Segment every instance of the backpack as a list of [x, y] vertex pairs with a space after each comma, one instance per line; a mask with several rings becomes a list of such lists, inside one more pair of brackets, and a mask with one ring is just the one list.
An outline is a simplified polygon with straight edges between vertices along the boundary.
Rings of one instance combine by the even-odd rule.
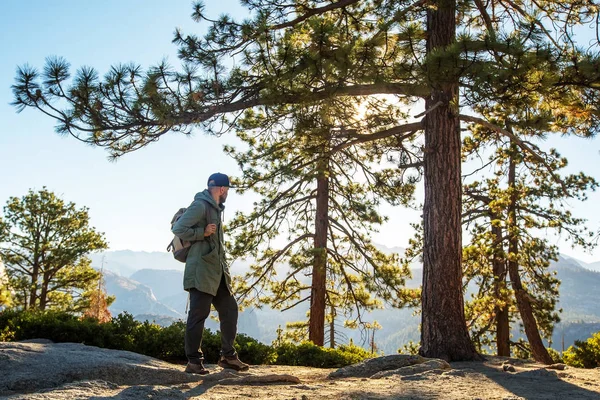
[[[189, 250], [192, 244], [192, 242], [182, 240], [178, 236], [174, 235], [174, 236], [167, 248], [167, 252], [173, 252], [173, 255], [176, 260], [185, 263], [186, 261]], [[172, 219], [171, 224], [172, 229], [175, 223], [185, 212], [188, 208], [180, 208], [175, 214]]]
[[[175, 235], [167, 248], [167, 252], [173, 252], [173, 255], [176, 260], [185, 263], [191, 246], [194, 242], [189, 241], [185, 241]], [[180, 219], [187, 209], [188, 208], [180, 208], [175, 214], [172, 219], [171, 224], [172, 229], [176, 221]], [[208, 222], [208, 207], [206, 207], [206, 219]]]

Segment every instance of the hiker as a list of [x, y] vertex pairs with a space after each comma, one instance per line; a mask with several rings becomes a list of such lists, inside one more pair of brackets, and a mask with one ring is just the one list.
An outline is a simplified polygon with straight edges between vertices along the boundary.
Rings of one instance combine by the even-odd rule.
[[185, 371], [190, 373], [205, 374], [209, 372], [203, 365], [204, 358], [201, 348], [205, 320], [209, 317], [212, 304], [217, 310], [220, 322], [221, 340], [221, 354], [218, 366], [244, 372], [249, 369], [248, 365], [240, 361], [233, 344], [237, 333], [238, 305], [232, 293], [231, 278], [225, 256], [223, 232], [221, 218], [230, 185], [229, 177], [221, 172], [210, 175], [207, 183], [208, 188], [196, 194], [194, 200], [184, 213], [173, 225], [171, 232], [183, 240], [192, 242], [185, 264], [184, 277], [184, 290], [189, 292], [190, 304], [185, 335], [185, 350], [188, 361]]

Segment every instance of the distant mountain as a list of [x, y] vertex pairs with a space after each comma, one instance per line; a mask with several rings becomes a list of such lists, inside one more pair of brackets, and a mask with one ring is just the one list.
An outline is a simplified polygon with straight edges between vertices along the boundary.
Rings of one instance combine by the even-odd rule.
[[585, 268], [593, 271], [600, 272], [600, 261], [598, 261], [596, 262], [590, 263], [586, 263], [580, 262], [581, 265]]
[[151, 252], [123, 250], [111, 251], [95, 253], [90, 256], [93, 268], [107, 270], [125, 277], [129, 277], [138, 270], [145, 269], [156, 269], [167, 270], [171, 269], [176, 270], [183, 271], [184, 264], [175, 260], [171, 254], [166, 252]]
[[181, 295], [183, 292], [183, 272], [179, 270], [144, 269], [142, 269], [133, 273], [130, 277], [130, 279], [141, 283], [151, 288], [156, 298], [160, 301], [174, 295]]
[[557, 271], [557, 277], [561, 282], [560, 289], [560, 298], [559, 307], [563, 308], [563, 313], [561, 319], [566, 322], [580, 321], [584, 320], [588, 322], [600, 322], [600, 272], [595, 272], [582, 267], [576, 260], [568, 258], [560, 257], [559, 261], [551, 266]]
[[179, 292], [167, 297], [161, 298], [160, 301], [163, 304], [185, 315], [188, 299], [188, 293], [183, 290], [180, 284], [179, 288]]
[[393, 247], [388, 247], [384, 245], [375, 243], [374, 246], [379, 250], [387, 254], [395, 253], [401, 255], [399, 256], [403, 256], [406, 249], [402, 247], [397, 246]]
[[575, 340], [586, 340], [594, 333], [600, 331], [600, 272], [595, 272], [582, 266], [578, 260], [568, 257], [561, 257], [552, 266], [557, 272], [557, 278], [561, 281], [558, 308], [562, 308], [561, 322], [555, 326], [552, 341], [552, 347], [560, 351], [567, 348], [573, 344]]
[[[110, 309], [114, 316], [123, 311], [127, 311], [140, 321], [148, 320], [164, 326], [169, 325], [179, 319], [186, 319], [188, 303], [188, 293], [183, 290], [183, 272], [175, 270], [164, 270], [142, 269], [134, 273], [129, 279], [109, 272], [105, 272], [107, 282], [106, 286], [108, 294], [115, 295], [117, 299]], [[252, 308], [240, 313], [238, 323], [238, 331], [258, 339], [262, 335], [258, 322], [258, 315]], [[213, 316], [206, 321], [205, 327], [214, 331], [219, 330], [219, 323], [213, 317], [217, 315], [213, 311]]]
[[[98, 270], [102, 268], [125, 277], [130, 277], [138, 271], [143, 269], [158, 270], [171, 270], [184, 271], [184, 263], [176, 261], [170, 253], [164, 252], [150, 252], [126, 250], [119, 250], [117, 251], [109, 251], [97, 253], [93, 253], [90, 257], [92, 261], [92, 266]], [[231, 267], [232, 274], [241, 275], [248, 270], [251, 262], [247, 260], [236, 260]], [[405, 249], [401, 247], [396, 247], [390, 248], [383, 245], [375, 244], [377, 248], [387, 254], [396, 253], [403, 256]]]
[[183, 314], [159, 302], [154, 295], [151, 288], [138, 282], [105, 270], [104, 273], [105, 286], [108, 294], [116, 296], [116, 299], [109, 309], [113, 315], [126, 311], [135, 317], [140, 314], [148, 314], [158, 316], [163, 316], [177, 318], [183, 318]]
[[134, 319], [141, 322], [145, 322], [146, 321], [165, 327], [169, 326], [178, 321], [181, 321], [185, 319], [165, 316], [161, 315], [147, 314], [139, 314], [134, 316]]
[[[127, 251], [106, 252], [105, 265], [107, 291], [117, 296], [117, 301], [110, 307], [114, 315], [124, 309], [140, 319], [153, 319], [160, 323], [167, 323], [173, 319], [186, 317], [187, 294], [182, 288], [183, 264], [174, 261], [169, 253], [151, 253]], [[583, 340], [600, 329], [600, 273], [591, 271], [589, 267], [600, 263], [586, 264], [565, 256], [551, 266], [561, 281], [559, 307], [563, 308], [562, 322], [556, 326], [552, 347], [559, 349], [564, 338], [566, 348], [576, 340]], [[386, 308], [362, 316], [368, 321], [378, 321], [383, 328], [375, 332], [376, 344], [387, 354], [393, 353], [409, 340], [418, 341], [420, 316], [414, 314], [414, 310], [401, 310]], [[247, 309], [240, 315], [239, 330], [268, 344], [276, 338], [278, 326], [285, 327], [285, 323], [306, 319], [307, 306], [301, 305], [293, 309], [283, 312], [266, 308], [260, 309]], [[366, 346], [368, 333], [341, 328], [343, 322], [340, 318], [337, 334], [346, 340], [352, 339], [356, 343]], [[407, 287], [418, 287], [422, 280], [422, 266], [415, 263], [412, 270], [413, 278], [407, 281]], [[238, 260], [231, 267], [232, 274], [241, 275], [249, 269], [250, 261]], [[391, 248], [378, 245], [379, 250], [404, 254], [404, 249], [399, 247]], [[206, 322], [209, 329], [218, 329], [218, 324], [212, 319]], [[99, 266], [101, 262], [101, 255], [96, 255], [94, 266]], [[110, 263], [120, 276], [111, 272]], [[167, 264], [166, 268], [159, 267]]]

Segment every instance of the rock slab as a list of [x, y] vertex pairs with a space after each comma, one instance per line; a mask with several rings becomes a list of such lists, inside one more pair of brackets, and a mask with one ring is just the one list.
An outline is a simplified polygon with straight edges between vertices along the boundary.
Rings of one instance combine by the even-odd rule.
[[175, 384], [198, 381], [202, 379], [195, 375], [186, 373], [174, 365], [146, 356], [126, 351], [106, 349], [75, 343], [0, 342], [0, 396], [18, 393], [29, 393], [45, 389], [58, 387], [75, 381], [103, 381], [118, 385], [136, 385]]
[[371, 377], [377, 373], [385, 371], [397, 370], [401, 368], [426, 362], [428, 360], [418, 355], [399, 355], [389, 355], [366, 360], [356, 364], [341, 368], [329, 374], [329, 378], [340, 378], [353, 377], [364, 378]]

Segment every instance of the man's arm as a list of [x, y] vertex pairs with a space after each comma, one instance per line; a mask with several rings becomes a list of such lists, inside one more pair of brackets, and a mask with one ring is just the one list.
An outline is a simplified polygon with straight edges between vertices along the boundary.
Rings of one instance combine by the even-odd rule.
[[201, 221], [205, 214], [205, 210], [206, 204], [202, 201], [196, 200], [190, 205], [182, 216], [175, 223], [172, 228], [172, 233], [183, 240], [188, 241], [195, 241], [204, 240], [205, 228], [204, 226], [193, 227]]

